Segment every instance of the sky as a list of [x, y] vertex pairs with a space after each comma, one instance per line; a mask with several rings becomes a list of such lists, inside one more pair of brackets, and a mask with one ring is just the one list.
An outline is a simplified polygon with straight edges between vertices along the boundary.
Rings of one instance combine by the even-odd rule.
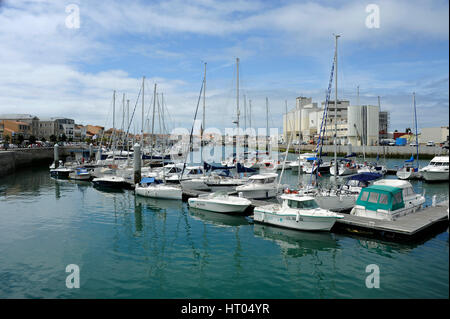
[[[303, 1], [228, 0], [100, 1], [0, 0], [0, 113], [21, 113], [32, 114], [42, 118], [56, 116], [73, 118], [79, 124], [112, 126], [112, 96], [116, 89], [116, 115], [121, 113], [123, 93], [130, 102], [131, 113], [137, 104], [132, 128], [141, 129], [141, 100], [136, 101], [145, 75], [144, 101], [147, 114], [153, 102], [153, 88], [156, 82], [158, 92], [163, 94], [167, 109], [166, 120], [168, 128], [191, 127], [203, 79], [204, 65], [206, 61], [206, 127], [229, 128], [236, 117], [236, 58], [239, 57], [241, 128], [243, 122], [244, 94], [249, 112], [249, 99], [252, 105], [252, 127], [266, 127], [266, 96], [269, 102], [269, 126], [281, 128], [286, 100], [289, 110], [295, 106], [295, 98], [300, 95], [310, 97], [319, 104], [325, 99], [335, 48], [334, 34], [341, 34], [338, 43], [338, 97], [356, 104], [358, 85], [360, 104], [376, 104], [379, 95], [382, 109], [390, 112], [390, 132], [414, 126], [412, 93], [416, 92], [418, 127], [449, 126], [449, 0], [409, 0], [381, 1], [339, 0]], [[378, 6], [379, 25], [367, 24], [367, 20], [374, 17], [374, 9], [366, 11], [369, 4]], [[121, 117], [117, 116], [116, 123], [121, 123]]]

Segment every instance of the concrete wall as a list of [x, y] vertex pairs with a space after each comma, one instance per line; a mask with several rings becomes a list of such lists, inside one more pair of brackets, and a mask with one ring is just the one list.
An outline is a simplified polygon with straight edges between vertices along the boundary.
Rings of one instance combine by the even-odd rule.
[[[49, 148], [42, 148], [20, 149], [16, 149], [9, 151], [0, 151], [0, 177], [1, 177], [14, 172], [14, 171], [23, 167], [29, 167], [38, 164], [46, 163], [49, 164], [54, 160], [54, 151], [53, 146]], [[61, 147], [59, 153], [60, 159], [64, 159], [65, 156], [73, 155], [73, 152], [80, 151], [72, 147], [68, 148]]]

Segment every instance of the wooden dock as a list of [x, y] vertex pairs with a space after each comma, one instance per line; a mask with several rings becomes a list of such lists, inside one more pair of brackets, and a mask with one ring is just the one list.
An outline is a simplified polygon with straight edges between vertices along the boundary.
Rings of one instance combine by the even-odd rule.
[[344, 218], [338, 220], [332, 230], [338, 232], [345, 232], [373, 237], [383, 237], [388, 239], [405, 240], [410, 240], [423, 234], [442, 224], [448, 225], [448, 214], [447, 210], [450, 202], [446, 201], [437, 204], [436, 206], [429, 206], [420, 211], [401, 217], [394, 221], [381, 220], [355, 216], [348, 214], [343, 214]]
[[[436, 229], [448, 226], [448, 213], [449, 201], [445, 201], [432, 206], [427, 207], [420, 211], [401, 217], [394, 221], [381, 220], [355, 216], [348, 214], [342, 214], [345, 218], [337, 220], [331, 231], [341, 233], [349, 233], [366, 237], [377, 237], [390, 240], [399, 241], [410, 241], [429, 233]], [[245, 215], [252, 215], [253, 211], [255, 207], [277, 203], [276, 198], [267, 200], [255, 200], [251, 199], [252, 205], [246, 210]], [[187, 201], [189, 198], [210, 193], [205, 191], [189, 190], [183, 190], [183, 201]]]

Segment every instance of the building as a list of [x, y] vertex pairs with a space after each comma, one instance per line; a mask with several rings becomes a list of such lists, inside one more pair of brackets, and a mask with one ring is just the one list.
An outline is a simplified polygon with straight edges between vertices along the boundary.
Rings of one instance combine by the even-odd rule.
[[380, 132], [379, 126], [380, 124], [379, 106], [371, 105], [363, 105], [359, 106], [348, 106], [348, 142], [353, 145], [360, 146], [364, 144], [369, 146], [378, 145]]
[[321, 108], [317, 107], [317, 103], [313, 103], [311, 98], [301, 97], [296, 98], [296, 107], [283, 116], [283, 134], [285, 142], [293, 136], [294, 140], [299, 140], [309, 143], [313, 143], [317, 141], [321, 129], [325, 130], [324, 141], [325, 144], [332, 144], [336, 131], [336, 140], [337, 144], [344, 145], [350, 143], [354, 145], [362, 145], [363, 141], [367, 145], [378, 145], [381, 136], [388, 136], [389, 116], [388, 112], [380, 112], [379, 106], [368, 105], [358, 106], [350, 106], [349, 100], [338, 100], [336, 109], [334, 101], [329, 101], [327, 115], [327, 122], [323, 124], [325, 101], [321, 103]]
[[86, 130], [86, 137], [94, 140], [99, 139], [102, 137], [104, 131], [104, 127], [100, 126], [88, 125], [85, 126]]
[[419, 144], [425, 144], [430, 141], [431, 141], [437, 144], [444, 143], [444, 142], [449, 140], [449, 126], [442, 126], [440, 127], [422, 128], [420, 132], [419, 139]]
[[390, 119], [389, 114], [387, 111], [381, 111], [380, 109], [379, 116], [379, 140], [387, 139], [389, 138], [389, 134], [388, 132]]
[[41, 119], [39, 122], [39, 131], [38, 135], [39, 139], [41, 139], [50, 140], [51, 135], [57, 136], [56, 127], [56, 123], [54, 119]]
[[0, 121], [5, 120], [16, 121], [28, 124], [30, 127], [30, 133], [28, 134], [38, 137], [39, 133], [39, 118], [35, 116], [28, 114], [4, 114], [0, 115]]
[[85, 141], [84, 140], [87, 135], [87, 129], [85, 126], [76, 124], [74, 126], [74, 133], [73, 131], [74, 136], [73, 140], [77, 142]]
[[28, 140], [32, 134], [32, 127], [29, 123], [13, 120], [0, 120], [0, 124], [1, 124], [3, 130], [2, 134], [4, 139], [7, 136], [9, 136], [11, 142], [17, 142], [17, 140], [18, 136], [22, 135], [24, 140]]

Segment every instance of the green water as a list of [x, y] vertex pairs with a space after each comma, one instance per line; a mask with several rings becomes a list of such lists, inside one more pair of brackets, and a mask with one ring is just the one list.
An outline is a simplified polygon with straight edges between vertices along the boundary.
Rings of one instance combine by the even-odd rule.
[[[398, 244], [331, 233], [308, 233], [252, 224], [245, 218], [191, 210], [182, 202], [135, 198], [132, 191], [104, 192], [93, 188], [90, 183], [52, 180], [45, 168], [28, 170], [0, 179], [0, 298], [449, 298], [449, 239], [448, 230], [415, 244]], [[433, 194], [448, 195], [448, 184], [430, 184], [413, 182], [417, 192], [426, 189], [428, 202]], [[366, 266], [370, 264], [377, 264], [380, 270], [380, 288], [366, 289]], [[66, 267], [70, 263], [80, 267], [80, 289], [66, 288]], [[294, 183], [298, 177], [287, 171], [284, 180]]]

